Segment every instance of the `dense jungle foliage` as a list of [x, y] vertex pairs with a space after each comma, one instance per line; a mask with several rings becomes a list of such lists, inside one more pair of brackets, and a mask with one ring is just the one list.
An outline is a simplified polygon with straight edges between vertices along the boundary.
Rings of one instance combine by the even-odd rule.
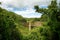
[[[36, 6], [33, 7], [36, 9], [36, 12], [42, 13], [42, 15], [41, 18], [33, 18], [33, 19], [27, 19], [27, 18], [23, 18], [23, 17], [12, 12], [8, 11], [0, 7], [0, 40], [60, 40], [60, 7], [59, 7], [60, 5], [57, 5], [57, 0], [53, 0], [53, 1], [52, 0], [50, 5], [48, 5], [48, 8], [45, 9], [45, 8], [39, 8], [39, 6], [36, 5]], [[34, 27], [29, 31], [29, 28], [26, 25], [28, 25], [28, 24], [26, 24], [28, 22], [29, 24], [30, 20], [34, 22], [37, 21], [44, 22], [42, 23], [43, 25], [42, 26]], [[1, 4], [1, 3], [0, 3]], [[28, 21], [29, 21], [29, 22]]]

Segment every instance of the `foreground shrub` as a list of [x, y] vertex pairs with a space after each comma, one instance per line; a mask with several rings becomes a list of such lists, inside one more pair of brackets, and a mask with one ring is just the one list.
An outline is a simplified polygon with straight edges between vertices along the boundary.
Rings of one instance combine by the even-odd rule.
[[40, 27], [33, 29], [28, 35], [23, 38], [23, 40], [51, 40], [52, 39], [51, 36], [52, 38], [52, 33], [50, 29], [50, 27]]

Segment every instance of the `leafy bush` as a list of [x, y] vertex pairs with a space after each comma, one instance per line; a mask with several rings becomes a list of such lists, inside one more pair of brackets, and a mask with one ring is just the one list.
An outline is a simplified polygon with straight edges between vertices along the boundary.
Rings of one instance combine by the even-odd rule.
[[23, 35], [23, 40], [51, 40], [52, 38], [52, 33], [50, 29], [50, 27], [45, 28], [47, 27], [38, 27], [36, 28], [29, 32], [30, 33], [26, 36]]
[[[8, 13], [8, 12], [4, 10], [2, 8], [2, 11], [0, 13], [0, 40], [20, 40], [21, 38], [20, 39], [21, 34], [17, 31], [16, 26], [14, 22], [13, 18], [12, 18], [8, 15], [7, 16]], [[2, 12], [4, 11], [4, 13]], [[5, 14], [6, 12], [7, 14]], [[1, 10], [1, 9], [0, 8], [0, 10]]]

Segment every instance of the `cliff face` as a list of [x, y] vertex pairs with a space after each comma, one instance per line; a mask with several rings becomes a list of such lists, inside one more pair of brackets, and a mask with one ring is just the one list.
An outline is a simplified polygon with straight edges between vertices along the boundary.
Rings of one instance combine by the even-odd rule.
[[[34, 21], [36, 22], [32, 22], [31, 25], [32, 27], [36, 27], [44, 25], [43, 24], [43, 23], [39, 21]], [[28, 27], [28, 23], [24, 23], [22, 24], [26, 27]]]
[[32, 23], [32, 26], [37, 26], [35, 27], [42, 26], [42, 22], [38, 21], [34, 21], [36, 22]]

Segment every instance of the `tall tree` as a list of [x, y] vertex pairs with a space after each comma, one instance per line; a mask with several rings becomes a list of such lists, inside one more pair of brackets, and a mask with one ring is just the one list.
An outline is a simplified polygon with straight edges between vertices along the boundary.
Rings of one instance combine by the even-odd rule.
[[[43, 13], [43, 14], [47, 14], [49, 18], [49, 20], [48, 24], [53, 32], [53, 39], [51, 40], [59, 40], [59, 34], [60, 36], [59, 32], [60, 34], [59, 30], [60, 31], [59, 27], [60, 29], [59, 25], [60, 26], [59, 24], [60, 22], [59, 18], [60, 19], [58, 16], [60, 16], [60, 12], [57, 5], [57, 0], [52, 0], [50, 5], [49, 5], [47, 9], [42, 9], [37, 7], [39, 6], [36, 7], [35, 5], [36, 12]], [[57, 36], [54, 36], [55, 35]]]
[[1, 1], [0, 3], [1, 5]]

